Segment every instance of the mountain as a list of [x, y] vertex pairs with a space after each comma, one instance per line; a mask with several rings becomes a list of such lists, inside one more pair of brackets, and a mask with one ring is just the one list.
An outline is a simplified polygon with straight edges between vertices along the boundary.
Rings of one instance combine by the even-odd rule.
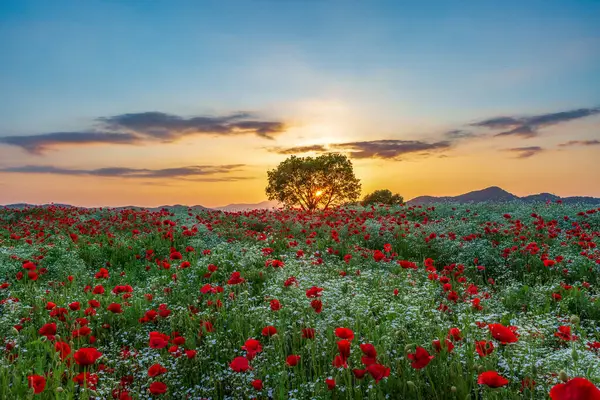
[[267, 201], [269, 200], [258, 203], [252, 204], [230, 204], [226, 206], [219, 207], [215, 207], [214, 209], [223, 211], [232, 212], [237, 212], [256, 209], [268, 209], [277, 208], [281, 205], [276, 201]]
[[520, 199], [529, 202], [556, 202], [556, 201], [561, 199], [560, 197], [549, 193], [539, 193], [541, 194], [530, 195], [522, 197]]
[[596, 204], [600, 204], [600, 198], [576, 196], [578, 197], [560, 197], [550, 193], [543, 193], [519, 197], [496, 186], [484, 189], [470, 192], [456, 196], [445, 196], [441, 197], [427, 196], [420, 196], [408, 201], [407, 204], [412, 205], [425, 205], [435, 203], [453, 202], [460, 203], [498, 202], [518, 201], [531, 203], [536, 202], [555, 202], [560, 200], [564, 203], [573, 204], [577, 203]]

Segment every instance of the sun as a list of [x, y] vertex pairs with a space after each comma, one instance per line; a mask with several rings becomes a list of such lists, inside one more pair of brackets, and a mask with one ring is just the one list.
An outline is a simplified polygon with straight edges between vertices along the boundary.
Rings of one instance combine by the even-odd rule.
[[318, 190], [315, 192], [315, 196], [318, 197], [320, 197], [323, 193], [323, 191], [322, 190]]

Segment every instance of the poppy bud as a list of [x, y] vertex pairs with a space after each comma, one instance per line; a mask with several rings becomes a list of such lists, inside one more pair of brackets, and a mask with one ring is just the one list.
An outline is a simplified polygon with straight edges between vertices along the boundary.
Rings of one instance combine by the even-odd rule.
[[12, 329], [12, 333], [15, 334], [19, 334], [19, 330], [14, 327]]
[[64, 390], [63, 388], [59, 386], [59, 387], [56, 388], [56, 392], [59, 392], [60, 393], [64, 391]]
[[579, 358], [578, 355], [578, 354], [575, 348], [573, 348], [572, 351], [572, 357], [575, 362], [577, 362]]
[[450, 392], [456, 392], [457, 390], [458, 389], [454, 386], [452, 386], [450, 390], [452, 391]]
[[559, 379], [564, 382], [567, 382], [569, 379], [568, 374], [563, 370], [562, 369], [559, 373]]
[[408, 381], [406, 382], [408, 387], [411, 389], [416, 389], [416, 386], [414, 382], [412, 381]]
[[580, 323], [580, 319], [579, 316], [575, 315], [572, 315], [570, 318], [570, 320], [571, 324], [576, 325], [578, 325]]
[[415, 344], [407, 344], [405, 347], [405, 353], [408, 353], [414, 350], [415, 348]]

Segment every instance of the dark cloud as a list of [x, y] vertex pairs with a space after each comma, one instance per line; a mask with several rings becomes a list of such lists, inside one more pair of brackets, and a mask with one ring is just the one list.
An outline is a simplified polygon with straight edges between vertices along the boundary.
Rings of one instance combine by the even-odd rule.
[[502, 129], [505, 131], [496, 134], [495, 136], [519, 136], [527, 138], [533, 137], [538, 135], [540, 129], [561, 123], [600, 114], [600, 107], [595, 108], [584, 108], [573, 110], [554, 113], [543, 114], [525, 117], [503, 116], [484, 120], [470, 124], [470, 126], [490, 128], [495, 130]]
[[401, 155], [412, 153], [418, 153], [422, 155], [428, 155], [432, 151], [442, 151], [451, 147], [451, 142], [445, 141], [430, 143], [412, 140], [377, 140], [373, 141], [367, 141], [340, 143], [326, 145], [313, 145], [284, 148], [271, 148], [269, 151], [285, 155], [312, 152], [324, 153], [330, 151], [337, 151], [349, 153], [350, 157], [357, 159], [377, 158], [382, 159], [394, 159], [398, 160]]
[[40, 154], [53, 147], [64, 145], [124, 144], [139, 145], [155, 142], [171, 142], [187, 136], [200, 134], [222, 136], [247, 135], [251, 134], [266, 139], [273, 139], [277, 135], [284, 132], [286, 128], [284, 122], [260, 120], [248, 113], [238, 113], [227, 116], [215, 117], [207, 117], [203, 116], [187, 118], [159, 112], [146, 112], [142, 113], [123, 114], [110, 117], [103, 117], [96, 120], [98, 125], [96, 129], [77, 132], [58, 132], [44, 133], [27, 136], [8, 136], [0, 137], [0, 144], [6, 144], [20, 147], [32, 154]]
[[600, 145], [600, 140], [572, 140], [558, 145], [561, 147], [580, 146], [591, 146]]
[[336, 149], [349, 151], [352, 158], [362, 159], [369, 158], [392, 159], [397, 159], [402, 155], [412, 153], [424, 153], [432, 151], [442, 151], [451, 148], [451, 143], [447, 141], [443, 141], [431, 143], [421, 141], [409, 140], [376, 140], [372, 141], [353, 142], [338, 144], [334, 144], [329, 147]]
[[451, 140], [458, 140], [472, 138], [479, 136], [470, 131], [457, 129], [458, 130], [452, 130], [444, 133], [444, 136]]
[[537, 146], [532, 146], [530, 147], [524, 147], [505, 149], [505, 151], [516, 153], [516, 158], [528, 158], [536, 155], [545, 150], [541, 147]]
[[0, 137], [0, 143], [16, 146], [20, 147], [29, 152], [34, 154], [38, 154], [42, 153], [51, 147], [63, 144], [72, 145], [107, 144], [136, 144], [141, 142], [141, 138], [130, 133], [117, 133], [88, 131], [90, 132], [56, 132], [27, 136], [10, 136]]
[[310, 145], [306, 146], [301, 146], [286, 148], [277, 148], [279, 147], [269, 149], [269, 151], [280, 154], [287, 155], [298, 154], [312, 152], [326, 152], [327, 148], [323, 145]]
[[111, 167], [95, 169], [74, 169], [58, 167], [46, 165], [30, 165], [0, 168], [0, 173], [48, 174], [78, 176], [114, 177], [125, 178], [152, 179], [159, 178], [183, 179], [187, 178], [199, 181], [206, 181], [210, 182], [240, 180], [249, 178], [239, 177], [211, 177], [211, 175], [235, 172], [240, 170], [245, 165], [241, 164], [231, 164], [229, 165], [205, 166], [199, 165], [174, 168], [156, 169], [144, 169], [120, 167]]
[[186, 135], [203, 134], [221, 135], [225, 136], [245, 134], [253, 134], [263, 138], [272, 139], [285, 130], [285, 126], [282, 122], [257, 120], [249, 113], [238, 113], [227, 116], [201, 116], [186, 118], [160, 112], [145, 112], [141, 113], [130, 113], [107, 117], [97, 118], [98, 122], [113, 130], [130, 130], [139, 134], [167, 141], [171, 141]]

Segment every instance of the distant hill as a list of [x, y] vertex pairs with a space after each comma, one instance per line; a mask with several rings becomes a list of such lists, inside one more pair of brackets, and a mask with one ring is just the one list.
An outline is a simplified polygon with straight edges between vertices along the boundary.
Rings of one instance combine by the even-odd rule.
[[[407, 201], [407, 205], [426, 205], [436, 203], [448, 203], [452, 202], [459, 203], [498, 202], [508, 202], [515, 201], [532, 203], [537, 202], [552, 202], [561, 201], [566, 204], [600, 204], [600, 198], [582, 196], [562, 197], [549, 193], [541, 193], [520, 197], [515, 195], [496, 186], [492, 186], [481, 190], [473, 191], [457, 196], [420, 196]], [[281, 207], [281, 204], [276, 201], [264, 201], [259, 203], [237, 203], [219, 207], [206, 207], [199, 205], [190, 206], [177, 204], [173, 205], [165, 205], [151, 208], [135, 206], [117, 207], [104, 207], [118, 210], [123, 209], [146, 209], [150, 211], [159, 211], [163, 209], [182, 211], [189, 209], [196, 211], [207, 210], [214, 210], [230, 212], [237, 212], [258, 209], [271, 209]], [[51, 204], [35, 205], [24, 203], [17, 203], [19, 204], [0, 205], [0, 209], [4, 208], [21, 209], [28, 207], [48, 207], [52, 206], [63, 207], [74, 207], [67, 204]]]
[[[106, 209], [109, 208], [114, 210], [133, 209], [137, 209], [141, 210], [145, 209], [153, 212], [157, 212], [163, 209], [167, 209], [171, 211], [186, 211], [191, 208], [193, 211], [212, 210], [217, 210], [231, 212], [236, 212], [255, 209], [269, 209], [279, 207], [279, 203], [275, 201], [264, 201], [259, 203], [237, 204], [231, 204], [224, 206], [211, 208], [198, 205], [189, 206], [180, 204], [170, 205], [163, 205], [155, 207], [143, 207], [131, 205], [130, 206], [110, 207], [102, 207]], [[52, 206], [61, 207], [76, 207], [68, 204], [45, 204], [39, 205], [24, 203], [15, 203], [17, 204], [0, 205], [0, 209], [4, 208], [15, 209], [23, 209], [27, 207], [48, 207]], [[99, 207], [78, 207], [81, 208], [101, 208]]]
[[231, 212], [237, 212], [256, 209], [268, 209], [277, 208], [281, 205], [276, 201], [267, 201], [269, 200], [258, 203], [250, 204], [230, 204], [226, 206], [217, 207], [213, 209], [224, 211]]
[[593, 204], [600, 204], [600, 198], [576, 196], [577, 197], [561, 197], [548, 193], [543, 193], [519, 197], [496, 186], [484, 189], [470, 192], [456, 196], [445, 196], [441, 197], [427, 196], [420, 196], [408, 201], [407, 204], [412, 205], [424, 205], [443, 202], [469, 203], [490, 202], [507, 202], [511, 201], [532, 202], [555, 202], [559, 200], [566, 204], [582, 203]]

